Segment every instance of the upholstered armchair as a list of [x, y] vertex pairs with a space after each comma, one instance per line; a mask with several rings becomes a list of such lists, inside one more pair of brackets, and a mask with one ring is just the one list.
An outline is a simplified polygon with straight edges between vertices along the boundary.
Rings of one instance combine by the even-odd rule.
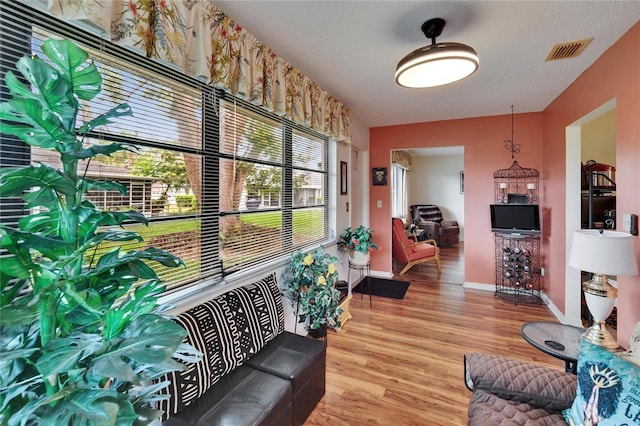
[[443, 220], [443, 216], [439, 207], [435, 205], [418, 205], [410, 205], [412, 221], [418, 227], [425, 230], [426, 235], [425, 238], [435, 240], [439, 246], [443, 246], [455, 244], [459, 241], [459, 237], [460, 229], [457, 221], [449, 220]]
[[401, 276], [411, 268], [416, 265], [427, 262], [435, 262], [440, 273], [441, 269], [439, 251], [436, 241], [433, 240], [417, 241], [410, 239], [405, 230], [402, 220], [397, 218], [392, 218], [392, 255], [393, 259], [406, 264], [400, 273]]

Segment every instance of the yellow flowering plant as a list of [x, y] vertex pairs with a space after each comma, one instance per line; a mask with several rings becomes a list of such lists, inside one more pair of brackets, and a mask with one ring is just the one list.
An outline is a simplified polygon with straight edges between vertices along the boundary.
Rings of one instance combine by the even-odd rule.
[[289, 267], [282, 277], [285, 284], [285, 293], [298, 315], [298, 322], [307, 324], [307, 329], [313, 334], [317, 331], [328, 327], [339, 329], [341, 325], [339, 318], [342, 310], [339, 306], [340, 292], [335, 288], [338, 280], [338, 273], [336, 267], [337, 258], [326, 253], [322, 247], [309, 252], [304, 253], [297, 251], [292, 254]]

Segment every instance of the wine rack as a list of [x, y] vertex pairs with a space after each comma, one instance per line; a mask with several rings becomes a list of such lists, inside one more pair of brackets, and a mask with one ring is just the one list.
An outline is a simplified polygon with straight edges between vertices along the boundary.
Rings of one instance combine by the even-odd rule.
[[495, 233], [496, 263], [496, 296], [512, 301], [516, 304], [521, 303], [542, 303], [540, 273], [540, 237], [536, 235], [520, 235]]

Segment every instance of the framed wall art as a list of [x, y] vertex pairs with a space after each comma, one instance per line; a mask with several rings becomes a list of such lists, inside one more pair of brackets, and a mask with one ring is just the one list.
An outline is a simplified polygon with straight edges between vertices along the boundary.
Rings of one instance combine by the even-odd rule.
[[372, 183], [373, 185], [377, 185], [386, 186], [387, 184], [387, 168], [372, 168]]
[[348, 166], [347, 162], [341, 160], [340, 165], [340, 194], [343, 195], [347, 195], [348, 193]]

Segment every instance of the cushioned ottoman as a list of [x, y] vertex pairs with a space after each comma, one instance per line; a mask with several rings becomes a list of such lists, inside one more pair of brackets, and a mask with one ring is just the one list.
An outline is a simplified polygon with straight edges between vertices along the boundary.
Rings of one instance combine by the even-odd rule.
[[325, 392], [325, 370], [326, 348], [324, 342], [302, 337], [288, 332], [284, 332], [271, 341], [259, 352], [248, 360], [246, 365], [290, 381], [292, 390], [292, 404], [293, 424], [303, 424]]

